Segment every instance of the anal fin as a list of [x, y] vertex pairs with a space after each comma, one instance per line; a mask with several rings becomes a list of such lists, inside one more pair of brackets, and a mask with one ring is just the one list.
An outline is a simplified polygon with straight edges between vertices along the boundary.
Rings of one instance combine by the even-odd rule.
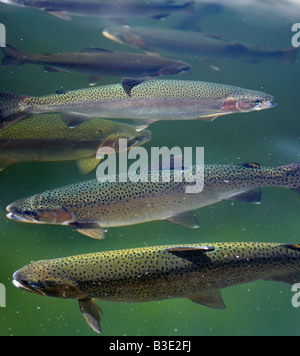
[[101, 332], [101, 328], [100, 323], [102, 311], [100, 307], [90, 299], [81, 299], [83, 300], [78, 300], [80, 309], [84, 318], [89, 326], [96, 332], [100, 334]]
[[169, 217], [164, 220], [166, 220], [172, 223], [184, 226], [190, 228], [199, 228], [200, 226], [193, 212], [183, 212], [185, 213], [178, 214], [174, 216]]
[[237, 201], [244, 202], [252, 203], [256, 204], [260, 204], [261, 202], [262, 191], [261, 188], [255, 188], [257, 189], [252, 189], [244, 192], [233, 195], [226, 199], [227, 200]]
[[197, 295], [190, 297], [189, 298], [189, 299], [198, 304], [199, 304], [212, 308], [220, 310], [224, 310], [226, 307], [221, 294], [221, 291], [218, 289], [215, 290], [207, 291]]

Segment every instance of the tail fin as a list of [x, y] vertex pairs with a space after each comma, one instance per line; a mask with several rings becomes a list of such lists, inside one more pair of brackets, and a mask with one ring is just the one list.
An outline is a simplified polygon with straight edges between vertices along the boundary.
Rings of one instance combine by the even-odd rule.
[[281, 167], [285, 172], [287, 184], [287, 188], [299, 194], [300, 194], [300, 162], [296, 162], [296, 163], [289, 164]]
[[2, 65], [7, 66], [19, 66], [25, 64], [26, 62], [27, 55], [20, 51], [7, 44], [6, 43], [6, 47], [3, 47], [2, 50], [5, 56], [2, 60]]
[[27, 97], [25, 96], [13, 94], [5, 92], [0, 92], [0, 128], [5, 128], [10, 126], [24, 118], [30, 115], [30, 113], [23, 110], [19, 107], [19, 103]]
[[298, 48], [290, 47], [292, 48], [286, 48], [281, 50], [278, 59], [281, 61], [292, 64], [293, 63], [297, 60]]

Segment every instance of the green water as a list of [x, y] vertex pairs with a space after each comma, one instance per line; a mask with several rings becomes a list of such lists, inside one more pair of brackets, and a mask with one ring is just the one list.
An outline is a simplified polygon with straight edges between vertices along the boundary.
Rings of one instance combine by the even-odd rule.
[[[16, 200], [49, 189], [84, 180], [74, 162], [60, 163], [43, 163], [36, 162], [13, 165], [0, 174], [0, 281], [6, 288], [6, 307], [0, 308], [0, 335], [95, 335], [82, 318], [76, 301], [43, 297], [19, 290], [11, 284], [13, 272], [32, 261], [98, 251], [156, 245], [182, 243], [244, 241], [294, 243], [300, 243], [299, 225], [300, 197], [295, 192], [277, 188], [264, 189], [262, 204], [254, 205], [243, 203], [222, 202], [196, 211], [201, 228], [192, 230], [165, 222], [153, 222], [132, 226], [109, 229], [105, 241], [96, 241], [83, 236], [64, 226], [55, 226], [22, 224], [6, 220], [5, 206]], [[235, 61], [217, 61], [220, 71], [215, 71], [195, 58], [186, 57], [182, 55], [181, 59], [193, 65], [193, 70], [179, 78], [225, 83], [267, 92], [274, 96], [277, 107], [271, 110], [239, 115], [229, 115], [210, 123], [198, 121], [158, 122], [150, 126], [153, 138], [145, 147], [158, 146], [205, 147], [205, 162], [225, 164], [253, 161], [261, 164], [275, 166], [300, 160], [299, 87], [299, 63], [289, 64], [273, 60], [267, 60], [257, 64]], [[104, 313], [101, 324], [104, 336], [138, 335], [145, 336], [238, 335], [300, 335], [300, 310], [292, 307], [291, 301], [292, 295], [291, 286], [280, 283], [259, 281], [223, 290], [226, 311], [213, 310], [184, 299], [138, 304], [99, 302]], [[135, 51], [124, 45], [119, 45], [101, 36], [101, 32], [111, 22], [101, 19], [76, 18], [72, 21], [63, 21], [40, 11], [0, 4], [0, 20], [6, 27], [8, 43], [28, 53], [51, 53], [69, 51], [77, 51], [90, 46], [94, 46], [121, 51]], [[278, 49], [291, 46], [291, 26], [297, 21], [291, 16], [281, 13], [280, 8], [272, 13], [258, 8], [251, 13], [240, 8], [236, 11], [231, 6], [217, 14], [204, 17], [199, 24], [193, 16], [194, 27], [209, 33], [217, 33], [240, 41]], [[87, 87], [87, 79], [82, 75], [59, 73], [45, 73], [40, 66], [27, 65], [20, 67], [0, 67], [0, 90], [36, 96], [55, 92], [60, 89], [73, 89]], [[184, 14], [175, 14], [163, 21], [149, 19], [129, 20], [129, 24], [174, 27], [181, 23]], [[119, 82], [120, 78], [103, 78], [102, 84]], [[94, 171], [88, 178], [95, 178]]]

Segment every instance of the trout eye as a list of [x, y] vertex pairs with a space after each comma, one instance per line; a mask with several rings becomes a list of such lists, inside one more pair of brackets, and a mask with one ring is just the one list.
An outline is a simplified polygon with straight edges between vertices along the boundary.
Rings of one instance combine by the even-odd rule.
[[263, 103], [262, 100], [258, 99], [254, 100], [251, 100], [250, 103], [252, 104], [259, 105]]

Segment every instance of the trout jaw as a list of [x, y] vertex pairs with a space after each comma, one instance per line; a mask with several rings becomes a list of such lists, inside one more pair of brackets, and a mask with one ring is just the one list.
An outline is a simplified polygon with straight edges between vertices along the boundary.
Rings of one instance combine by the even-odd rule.
[[46, 277], [43, 273], [42, 266], [39, 267], [38, 264], [36, 269], [30, 269], [30, 265], [22, 269], [16, 271], [13, 275], [13, 285], [18, 288], [38, 295], [61, 298], [74, 299], [85, 299], [89, 296], [84, 292], [75, 284], [73, 284], [71, 280], [65, 278], [54, 270], [52, 276]]
[[7, 216], [8, 219], [20, 222], [31, 223], [46, 224], [50, 224], [69, 225], [69, 223], [73, 223], [75, 220], [72, 214], [63, 208], [62, 207], [54, 209], [48, 210], [38, 209], [26, 210], [22, 210], [15, 207], [13, 203], [6, 208], [8, 213]]
[[[13, 283], [14, 286], [20, 289], [33, 293], [45, 296], [46, 294], [44, 293], [40, 290], [28, 284], [23, 282], [24, 283], [19, 282], [17, 279], [13, 279], [12, 283]], [[15, 274], [16, 274], [15, 272], [14, 276], [15, 278]]]

